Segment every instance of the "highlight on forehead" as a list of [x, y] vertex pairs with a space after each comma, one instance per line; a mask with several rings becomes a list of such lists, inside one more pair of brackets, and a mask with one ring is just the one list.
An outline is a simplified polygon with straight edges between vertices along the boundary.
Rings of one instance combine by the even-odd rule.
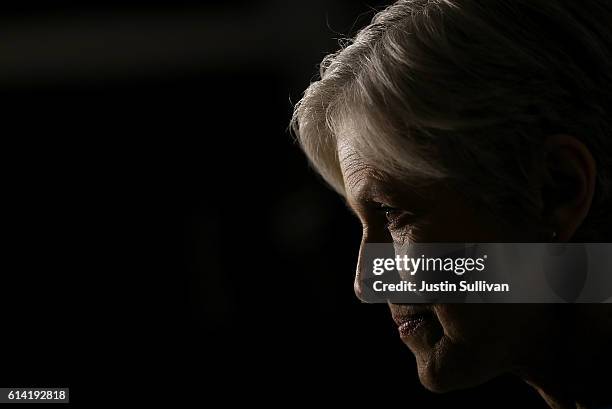
[[420, 177], [398, 178], [379, 168], [367, 162], [349, 141], [350, 137], [339, 137], [338, 142], [338, 147], [340, 166], [342, 171], [347, 201], [352, 204], [360, 202], [398, 203], [397, 200], [408, 197], [414, 198], [421, 197], [428, 187], [434, 185], [433, 180], [424, 180]]
[[350, 150], [352, 155], [374, 170], [385, 176], [390, 176], [398, 180], [411, 179], [413, 184], [426, 183], [443, 178], [445, 175], [441, 169], [433, 165], [434, 161], [426, 156], [423, 148], [415, 138], [415, 131], [404, 124], [399, 124], [390, 111], [381, 107], [368, 105], [361, 92], [354, 91], [354, 84], [335, 96], [326, 104], [310, 104], [299, 107], [295, 112], [300, 112], [299, 121], [294, 121], [294, 127], [299, 126], [296, 132], [300, 144], [311, 164], [329, 185], [342, 196], [346, 196], [345, 177], [340, 161], [345, 152], [339, 152], [339, 148]]
[[358, 186], [368, 179], [384, 180], [382, 172], [366, 162], [363, 157], [359, 154], [349, 142], [349, 139], [340, 137], [338, 140], [339, 164], [342, 172], [345, 191], [349, 192], [357, 190]]
[[[336, 142], [338, 149], [348, 149], [353, 155], [355, 160], [359, 160], [363, 166], [368, 166], [382, 177], [392, 177], [397, 179], [430, 180], [438, 180], [445, 176], [439, 167], [432, 166], [431, 160], [427, 159], [425, 150], [414, 137], [414, 132], [407, 127], [402, 127], [394, 123], [393, 118], [386, 112], [378, 111], [374, 108], [368, 109], [363, 105], [356, 102], [350, 103], [345, 102], [341, 109], [335, 110], [333, 118], [328, 119], [328, 124]], [[339, 151], [339, 160], [343, 158], [343, 153]]]

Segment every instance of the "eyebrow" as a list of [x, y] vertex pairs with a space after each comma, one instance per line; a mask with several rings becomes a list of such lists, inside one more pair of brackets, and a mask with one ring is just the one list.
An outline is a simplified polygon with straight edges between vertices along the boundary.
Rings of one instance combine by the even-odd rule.
[[[351, 213], [360, 220], [359, 211], [365, 208], [369, 204], [376, 202], [386, 202], [389, 198], [388, 190], [384, 186], [387, 176], [370, 164], [365, 161], [355, 152], [351, 152], [344, 156], [341, 161], [343, 166], [343, 176], [345, 188], [345, 204]], [[352, 202], [349, 198], [353, 198]]]
[[344, 178], [345, 190], [347, 194], [350, 192], [352, 197], [358, 202], [368, 201], [374, 191], [380, 190], [378, 184], [382, 182], [382, 175], [374, 167], [363, 161], [356, 155], [351, 154], [344, 159]]
[[344, 179], [346, 187], [348, 187], [348, 190], [352, 190], [370, 176], [372, 176], [372, 169], [367, 165], [357, 160], [352, 160], [347, 162], [345, 166], [345, 172]]

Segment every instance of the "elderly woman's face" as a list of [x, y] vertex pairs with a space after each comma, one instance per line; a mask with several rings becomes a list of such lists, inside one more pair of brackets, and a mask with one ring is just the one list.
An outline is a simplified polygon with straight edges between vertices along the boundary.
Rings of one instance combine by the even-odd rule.
[[[544, 339], [552, 322], [550, 306], [505, 304], [492, 305], [464, 304], [404, 305], [390, 304], [391, 314], [400, 327], [400, 337], [415, 355], [420, 379], [424, 386], [431, 390], [440, 392], [476, 385], [504, 372], [519, 370], [541, 356], [540, 348], [544, 349]], [[460, 193], [441, 186], [412, 188], [409, 181], [393, 180], [365, 163], [354, 150], [350, 142], [350, 136], [339, 140], [338, 149], [348, 202], [363, 224], [362, 250], [365, 243], [396, 242], [498, 242], [531, 241], [536, 234], [523, 226], [506, 225], [492, 215], [470, 204]], [[359, 271], [362, 266], [358, 266], [355, 287], [359, 291]]]

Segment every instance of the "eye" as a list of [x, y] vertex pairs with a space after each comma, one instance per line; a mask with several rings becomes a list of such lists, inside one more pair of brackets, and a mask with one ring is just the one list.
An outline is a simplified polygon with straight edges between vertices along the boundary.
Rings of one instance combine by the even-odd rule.
[[379, 212], [383, 213], [386, 216], [384, 217], [390, 218], [399, 213], [399, 209], [384, 205], [381, 204], [379, 208]]
[[396, 208], [380, 203], [376, 209], [378, 213], [383, 215], [386, 219], [385, 227], [389, 228], [395, 225], [399, 217], [402, 215], [403, 211], [400, 209]]
[[415, 227], [420, 221], [421, 217], [414, 213], [405, 209], [394, 207], [384, 203], [374, 202], [373, 210], [382, 220], [384, 217], [384, 227], [388, 230], [401, 230], [405, 227], [410, 226]]

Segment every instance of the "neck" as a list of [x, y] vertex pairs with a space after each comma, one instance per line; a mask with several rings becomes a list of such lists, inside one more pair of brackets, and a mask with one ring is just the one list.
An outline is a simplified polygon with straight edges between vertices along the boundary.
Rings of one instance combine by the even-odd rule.
[[584, 304], [560, 306], [561, 325], [553, 338], [534, 364], [518, 369], [516, 373], [539, 392], [550, 407], [556, 409], [588, 409], [612, 406], [612, 391], [609, 384], [612, 367], [612, 306], [601, 304]]

